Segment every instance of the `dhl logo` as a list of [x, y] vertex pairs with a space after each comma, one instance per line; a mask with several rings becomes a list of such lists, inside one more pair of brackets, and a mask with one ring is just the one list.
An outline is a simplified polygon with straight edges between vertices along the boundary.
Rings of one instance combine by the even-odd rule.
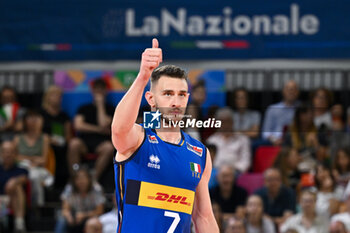
[[195, 192], [191, 190], [185, 189], [169, 186], [145, 182], [141, 182], [139, 196], [138, 201], [138, 205], [143, 206], [181, 212], [191, 214], [194, 202]]
[[162, 201], [177, 203], [184, 205], [186, 205], [190, 206], [192, 204], [188, 202], [186, 202], [187, 198], [187, 197], [179, 195], [169, 195], [171, 194], [157, 192], [156, 195], [157, 196], [148, 196], [148, 199]]

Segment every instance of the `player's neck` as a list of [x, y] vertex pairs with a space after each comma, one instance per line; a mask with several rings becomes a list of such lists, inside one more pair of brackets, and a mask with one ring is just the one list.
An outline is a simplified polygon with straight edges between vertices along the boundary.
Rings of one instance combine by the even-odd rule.
[[180, 128], [176, 127], [177, 128], [161, 128], [156, 130], [157, 135], [161, 137], [162, 140], [171, 143], [176, 144], [180, 141], [182, 136], [181, 135]]

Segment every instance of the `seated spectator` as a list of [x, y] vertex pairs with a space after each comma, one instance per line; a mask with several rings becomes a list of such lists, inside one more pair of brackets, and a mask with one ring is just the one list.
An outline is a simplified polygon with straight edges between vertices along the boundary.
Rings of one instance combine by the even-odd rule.
[[274, 164], [274, 168], [280, 169], [282, 177], [282, 183], [286, 186], [292, 188], [295, 192], [299, 186], [301, 177], [301, 173], [298, 168], [298, 164], [299, 165], [301, 161], [301, 157], [296, 149], [287, 147], [283, 147], [285, 148], [282, 148]]
[[22, 118], [25, 112], [25, 110], [19, 106], [21, 105], [17, 101], [17, 97], [16, 92], [14, 88], [8, 86], [4, 86], [1, 90], [0, 95], [0, 102], [1, 106], [0, 111], [0, 142], [7, 140], [12, 140], [16, 133], [22, 130], [23, 126], [22, 125]]
[[242, 188], [236, 185], [235, 182], [234, 170], [231, 166], [227, 165], [222, 165], [219, 170], [218, 177], [217, 175], [219, 186], [214, 188], [210, 190], [210, 194], [212, 201], [218, 203], [223, 213], [235, 213], [238, 207], [243, 207], [245, 204], [247, 196], [247, 192]]
[[293, 120], [293, 121], [285, 135], [283, 144], [286, 146], [292, 147], [300, 151], [307, 151], [311, 154], [315, 154], [316, 149], [319, 145], [319, 140], [316, 127], [313, 122], [312, 114], [312, 110], [305, 105], [302, 105], [298, 107], [297, 106]]
[[333, 215], [331, 219], [331, 223], [336, 222], [338, 221], [343, 223], [346, 227], [347, 231], [350, 231], [350, 193], [346, 193], [346, 202], [345, 200], [346, 208], [346, 212]]
[[110, 127], [114, 110], [112, 106], [106, 104], [105, 99], [107, 92], [107, 86], [103, 79], [96, 79], [92, 85], [92, 91], [94, 102], [90, 104], [81, 107], [74, 119], [74, 126], [78, 134], [78, 137], [72, 139], [70, 142], [67, 155], [70, 172], [73, 173], [73, 164], [80, 164], [82, 155], [89, 153], [96, 153], [98, 156], [95, 166], [95, 177], [97, 181], [106, 167], [113, 157], [114, 148], [111, 142], [110, 135], [111, 131]]
[[233, 127], [232, 110], [226, 107], [218, 110], [216, 114], [216, 119], [221, 120], [221, 128], [207, 139], [207, 144], [214, 144], [217, 148], [217, 152], [216, 157], [214, 163], [214, 167], [218, 168], [224, 164], [233, 166], [237, 172], [242, 173], [248, 170], [251, 164], [251, 157], [250, 142], [248, 137], [243, 135], [239, 134], [233, 132]]
[[280, 102], [269, 106], [266, 111], [262, 131], [262, 135], [263, 139], [267, 140], [274, 145], [281, 145], [282, 142], [283, 132], [286, 126], [290, 125], [294, 116], [295, 108], [299, 105], [297, 100], [299, 95], [299, 91], [298, 86], [296, 82], [291, 80], [284, 84], [283, 93], [283, 100]]
[[332, 222], [329, 227], [329, 233], [347, 233], [346, 227], [345, 227], [344, 223], [343, 223], [339, 221], [334, 221], [336, 222]]
[[345, 188], [350, 179], [350, 147], [345, 147], [338, 149], [338, 150], [334, 159], [333, 164], [333, 168], [332, 173], [336, 181], [338, 186]]
[[15, 219], [14, 226], [15, 230], [19, 232], [25, 232], [25, 222], [24, 218], [25, 214], [25, 199], [24, 185], [26, 184], [28, 172], [24, 169], [19, 167], [16, 163], [17, 156], [17, 152], [15, 146], [12, 142], [8, 141], [4, 141], [1, 145], [1, 159], [2, 163], [0, 165], [0, 195], [7, 195], [10, 199], [10, 206], [13, 211]]
[[99, 217], [99, 220], [102, 224], [102, 232], [105, 233], [115, 233], [117, 232], [118, 224], [118, 212], [116, 200], [116, 196], [114, 194], [113, 196], [113, 200], [114, 208], [110, 211], [104, 214]]
[[68, 232], [74, 233], [78, 233], [83, 232], [84, 227], [86, 220], [92, 217], [97, 217], [103, 213], [104, 206], [105, 200], [104, 196], [99, 193], [94, 191], [92, 178], [90, 174], [87, 169], [81, 168], [75, 172], [72, 178], [72, 183], [73, 191], [68, 195], [63, 197], [62, 209], [62, 213], [64, 218], [68, 225]]
[[61, 109], [62, 91], [59, 87], [55, 86], [50, 86], [44, 95], [42, 104], [42, 108], [41, 113], [43, 117], [43, 132], [49, 136], [51, 146], [54, 151], [56, 160], [55, 178], [55, 187], [59, 188], [63, 188], [66, 183], [68, 179], [66, 154], [67, 152], [67, 144], [72, 137], [72, 126], [68, 115], [64, 113]]
[[310, 97], [313, 109], [314, 121], [315, 126], [319, 129], [323, 130], [327, 130], [332, 129], [332, 116], [330, 110], [331, 104], [332, 106], [333, 97], [332, 92], [325, 88], [319, 88], [317, 89], [311, 93], [311, 97]]
[[321, 233], [328, 233], [328, 218], [322, 215], [318, 215], [315, 208], [316, 204], [316, 194], [310, 191], [306, 190], [301, 193], [300, 199], [301, 213], [292, 216], [285, 221], [280, 228], [280, 232], [283, 233], [287, 232], [287, 230], [292, 229], [296, 230], [299, 233], [306, 233], [310, 232]]
[[53, 184], [53, 176], [49, 173], [45, 167], [47, 160], [48, 153], [49, 149], [49, 137], [42, 132], [42, 117], [37, 111], [33, 110], [28, 110], [25, 114], [23, 120], [23, 132], [15, 137], [14, 141], [19, 154], [19, 158], [21, 165], [27, 167], [29, 172], [29, 177], [31, 182], [32, 192], [32, 204], [35, 206], [43, 206], [44, 202], [44, 190], [43, 183], [45, 186], [49, 186]]
[[317, 193], [316, 210], [317, 214], [321, 215], [325, 215], [327, 217], [331, 216], [338, 211], [340, 201], [343, 195], [343, 189], [336, 189], [336, 184], [330, 169], [321, 164], [319, 164], [316, 169], [315, 180], [315, 184], [318, 191]]
[[282, 185], [282, 179], [281, 175], [280, 170], [274, 168], [270, 168], [265, 171], [264, 176], [264, 181], [265, 183], [264, 187], [256, 191], [256, 194], [261, 197], [263, 201], [265, 214], [269, 215], [273, 219], [274, 223], [278, 225], [282, 223], [287, 218], [292, 215], [295, 211], [296, 203], [296, 199], [295, 192], [291, 189]]
[[[217, 186], [218, 186], [217, 176], [218, 170], [217, 168], [213, 167], [212, 170], [211, 176], [209, 182], [209, 189], [213, 188]], [[214, 159], [215, 161], [217, 148], [215, 145], [211, 144], [209, 145], [207, 145], [207, 147], [209, 151], [211, 158], [213, 164]]]
[[215, 202], [212, 202], [212, 207], [214, 216], [219, 228], [220, 232], [224, 231], [223, 230], [223, 214], [222, 212], [219, 204]]
[[235, 90], [234, 95], [235, 110], [233, 114], [234, 124], [234, 130], [243, 134], [247, 136], [252, 139], [257, 138], [259, 135], [261, 116], [259, 112], [248, 109], [249, 105], [249, 100], [248, 91], [244, 88], [240, 88]]
[[225, 229], [224, 233], [246, 233], [246, 228], [244, 224], [244, 221], [241, 219], [233, 217], [232, 217], [228, 219], [227, 220], [225, 224]]
[[101, 233], [103, 232], [102, 228], [103, 229], [102, 223], [100, 221], [97, 217], [93, 217], [89, 219], [86, 222], [84, 229], [84, 233]]
[[264, 215], [264, 209], [262, 200], [259, 196], [255, 195], [251, 195], [248, 199], [247, 201], [246, 208], [246, 223], [247, 233], [257, 233], [262, 232], [275, 233], [275, 227], [273, 221], [269, 218], [265, 216]]
[[202, 110], [202, 106], [206, 99], [206, 94], [205, 81], [203, 80], [199, 80], [196, 84], [192, 86], [191, 91], [191, 102], [188, 107], [192, 107], [196, 112], [197, 119], [199, 119], [203, 120], [204, 118], [203, 112]]
[[343, 131], [345, 126], [344, 119], [344, 109], [342, 105], [340, 104], [335, 104], [331, 107], [332, 125], [332, 129], [338, 131]]

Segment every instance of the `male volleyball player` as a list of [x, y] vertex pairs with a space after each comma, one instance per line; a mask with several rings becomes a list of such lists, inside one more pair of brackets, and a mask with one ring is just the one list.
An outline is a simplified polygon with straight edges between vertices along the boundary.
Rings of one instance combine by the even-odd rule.
[[[176, 121], [180, 120], [188, 101], [189, 96], [186, 73], [177, 66], [164, 66], [157, 68], [162, 61], [162, 51], [158, 46], [157, 38], [152, 40], [152, 47], [143, 52], [138, 76], [115, 110], [112, 126], [112, 141], [118, 152], [115, 158], [115, 173], [117, 200], [119, 215], [118, 233], [134, 233], [138, 232], [147, 233], [190, 233], [191, 223], [192, 218], [197, 233], [218, 233], [219, 230], [212, 211], [208, 189], [208, 181], [210, 177], [212, 166], [209, 152], [203, 144], [181, 131], [178, 126], [167, 128], [151, 129], [145, 126], [135, 124], [144, 89], [151, 77], [151, 84], [150, 91], [146, 92], [145, 96], [153, 112], [159, 110], [164, 119]], [[152, 114], [152, 121], [160, 116], [157, 112]]]

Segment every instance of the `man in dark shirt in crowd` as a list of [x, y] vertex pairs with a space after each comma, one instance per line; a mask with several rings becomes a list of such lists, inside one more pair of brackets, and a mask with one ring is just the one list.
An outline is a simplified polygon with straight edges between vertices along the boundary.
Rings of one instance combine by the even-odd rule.
[[108, 163], [113, 157], [114, 148], [111, 142], [110, 134], [111, 132], [110, 127], [114, 110], [112, 106], [106, 104], [105, 100], [107, 93], [107, 85], [103, 79], [96, 79], [92, 85], [93, 103], [81, 107], [74, 119], [74, 127], [78, 134], [78, 137], [72, 139], [69, 144], [68, 153], [67, 153], [70, 170], [72, 173], [74, 164], [79, 164], [83, 155], [89, 153], [94, 153], [98, 155], [95, 167], [95, 178], [98, 180]]
[[7, 195], [10, 199], [10, 206], [14, 213], [15, 219], [15, 228], [16, 232], [25, 232], [25, 224], [24, 220], [25, 210], [25, 197], [24, 186], [27, 180], [27, 176], [28, 174], [27, 170], [21, 168], [17, 166], [16, 161], [17, 155], [15, 145], [10, 141], [4, 141], [1, 145], [1, 154], [2, 162], [0, 165], [0, 195]]
[[264, 212], [271, 217], [278, 226], [281, 223], [287, 218], [291, 216], [295, 212], [296, 202], [296, 197], [294, 191], [291, 189], [282, 185], [281, 172], [276, 168], [270, 168], [265, 171], [264, 176], [265, 186], [255, 192], [262, 198], [264, 206]]
[[227, 165], [223, 165], [219, 168], [219, 172], [217, 178], [220, 185], [210, 190], [210, 194], [212, 201], [218, 203], [223, 213], [236, 213], [237, 207], [244, 206], [247, 198], [247, 193], [244, 189], [240, 187], [235, 184], [234, 169], [233, 167]]

